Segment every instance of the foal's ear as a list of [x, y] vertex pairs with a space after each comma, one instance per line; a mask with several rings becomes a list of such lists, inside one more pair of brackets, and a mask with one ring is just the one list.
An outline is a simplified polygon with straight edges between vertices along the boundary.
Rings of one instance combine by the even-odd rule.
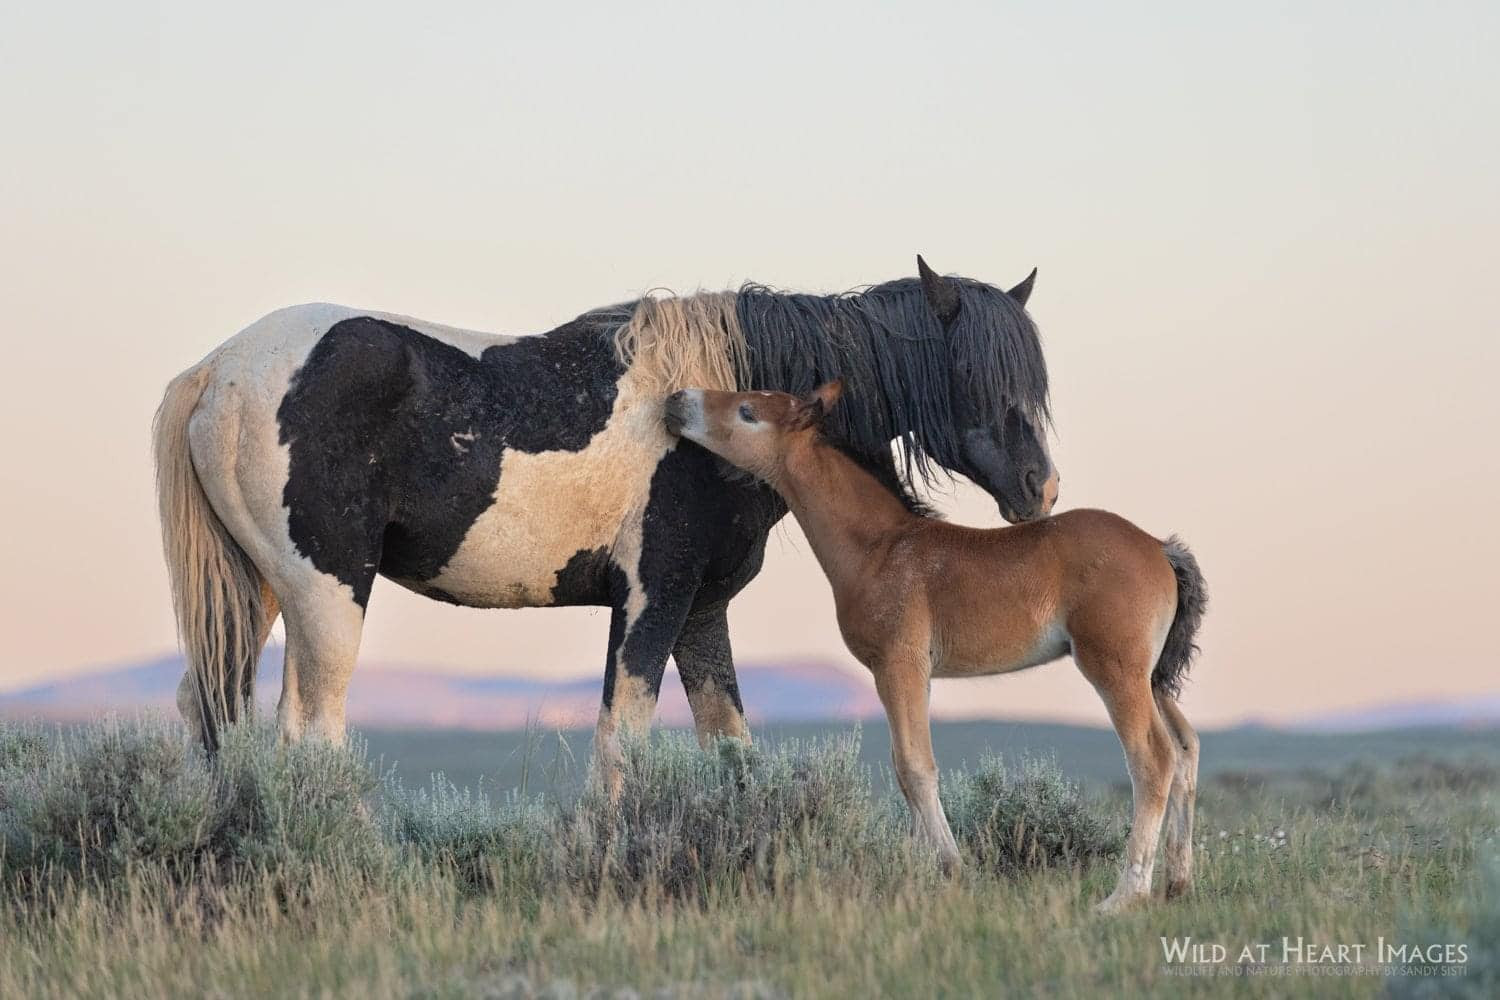
[[841, 397], [843, 389], [842, 379], [835, 379], [818, 387], [806, 396], [799, 399], [799, 406], [793, 420], [793, 429], [803, 429], [821, 424], [828, 413]]
[[818, 402], [825, 414], [833, 408], [842, 396], [844, 385], [842, 378], [836, 378], [813, 390], [810, 397]]
[[957, 282], [939, 275], [933, 271], [919, 253], [917, 257], [918, 272], [923, 290], [928, 303], [944, 328], [948, 327], [957, 316], [960, 308], [959, 289]]

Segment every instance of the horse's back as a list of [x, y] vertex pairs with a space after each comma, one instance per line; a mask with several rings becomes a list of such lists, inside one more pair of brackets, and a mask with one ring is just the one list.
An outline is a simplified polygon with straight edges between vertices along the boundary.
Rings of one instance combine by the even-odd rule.
[[200, 422], [212, 428], [195, 460], [205, 476], [244, 485], [245, 507], [270, 549], [282, 538], [276, 561], [300, 560], [350, 586], [358, 602], [365, 603], [374, 570], [420, 593], [472, 606], [525, 606], [603, 601], [605, 574], [581, 572], [615, 547], [647, 499], [654, 467], [671, 445], [652, 400], [634, 390], [616, 356], [605, 319], [588, 315], [538, 337], [495, 336], [384, 313], [320, 303], [284, 308], [251, 324], [206, 359], [213, 368]]
[[342, 324], [355, 320], [368, 320], [410, 330], [476, 357], [489, 347], [512, 342], [518, 338], [442, 324], [403, 315], [324, 302], [313, 302], [283, 307], [258, 319], [227, 340], [209, 356], [221, 378], [234, 378], [238, 383], [268, 376], [281, 383], [303, 363], [320, 340]]

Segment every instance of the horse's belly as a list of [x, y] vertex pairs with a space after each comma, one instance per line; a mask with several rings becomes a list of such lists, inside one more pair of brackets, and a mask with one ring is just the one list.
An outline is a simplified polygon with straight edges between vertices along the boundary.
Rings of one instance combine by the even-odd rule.
[[458, 548], [436, 577], [422, 581], [397, 580], [412, 589], [467, 606], [509, 608], [605, 602], [608, 595], [590, 593], [588, 586], [618, 544], [623, 532], [639, 531], [638, 521], [649, 492], [651, 474], [668, 442], [656, 428], [631, 428], [628, 420], [599, 434], [582, 452], [554, 451], [531, 453], [509, 449], [504, 455], [493, 503], [471, 524]]
[[934, 666], [934, 677], [986, 676], [1024, 670], [1050, 662], [1067, 654], [1070, 650], [1071, 640], [1062, 624], [1048, 624], [1037, 630], [1019, 631], [970, 648], [970, 644], [962, 643], [946, 653]]

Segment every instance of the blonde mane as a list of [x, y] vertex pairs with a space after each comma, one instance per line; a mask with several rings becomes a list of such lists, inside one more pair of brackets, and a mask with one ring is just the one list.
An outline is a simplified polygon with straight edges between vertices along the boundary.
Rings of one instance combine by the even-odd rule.
[[748, 383], [749, 371], [747, 344], [737, 315], [737, 292], [705, 292], [683, 297], [654, 297], [648, 294], [636, 303], [631, 318], [616, 331], [614, 341], [617, 358], [627, 367], [643, 392], [663, 395], [687, 387], [718, 389], [734, 391]]

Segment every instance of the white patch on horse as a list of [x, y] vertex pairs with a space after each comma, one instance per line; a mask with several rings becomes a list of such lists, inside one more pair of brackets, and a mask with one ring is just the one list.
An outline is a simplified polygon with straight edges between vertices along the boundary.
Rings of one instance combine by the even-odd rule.
[[1022, 661], [1011, 669], [1024, 669], [1048, 663], [1068, 654], [1071, 648], [1071, 637], [1061, 621], [1053, 621], [1044, 628], [1038, 636], [1035, 644]]
[[428, 584], [471, 606], [512, 608], [550, 605], [558, 573], [579, 550], [608, 549], [627, 577], [631, 594], [626, 608], [632, 622], [640, 613], [643, 592], [638, 570], [640, 525], [655, 468], [673, 442], [663, 426], [659, 399], [639, 393], [629, 372], [621, 380], [607, 425], [580, 451], [559, 450], [534, 453], [506, 449], [491, 504], [469, 528], [457, 551]]
[[450, 442], [455, 451], [460, 455], [467, 454], [470, 449], [469, 445], [473, 442], [480, 436], [471, 430], [463, 432], [455, 432], [450, 437]]

